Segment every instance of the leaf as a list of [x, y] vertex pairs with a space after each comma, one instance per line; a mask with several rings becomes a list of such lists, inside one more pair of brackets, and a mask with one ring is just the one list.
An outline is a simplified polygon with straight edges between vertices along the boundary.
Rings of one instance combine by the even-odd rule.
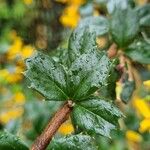
[[78, 28], [88, 28], [89, 26], [89, 31], [94, 32], [95, 32], [97, 36], [100, 36], [105, 34], [108, 33], [109, 29], [109, 23], [107, 19], [107, 18], [100, 16], [96, 16], [98, 17], [86, 17], [86, 18], [81, 20], [78, 26]]
[[62, 138], [56, 139], [55, 138], [49, 146], [47, 150], [53, 150], [51, 149], [58, 150], [86, 150], [84, 149], [89, 150], [97, 150], [97, 149], [93, 142], [91, 137], [87, 135], [77, 134], [79, 135], [70, 135]]
[[146, 4], [146, 5], [138, 7], [137, 8], [136, 10], [140, 18], [140, 25], [143, 26], [147, 26], [148, 27], [149, 26], [150, 28], [150, 4]]
[[0, 150], [28, 150], [27, 146], [22, 142], [21, 141], [19, 138], [5, 131], [1, 131], [0, 134]]
[[28, 70], [24, 72], [24, 74], [31, 82], [31, 87], [38, 91], [39, 92], [47, 98], [45, 99], [52, 100], [56, 100], [60, 101], [65, 100], [67, 99], [66, 88], [66, 73], [63, 67], [59, 64], [49, 57], [39, 52], [37, 54], [30, 58], [26, 60], [27, 69]]
[[80, 101], [84, 98], [92, 94], [100, 87], [106, 84], [106, 81], [109, 75], [109, 73], [111, 69], [111, 62], [108, 58], [104, 53], [99, 53], [94, 51], [86, 54], [83, 54], [73, 62], [68, 72], [69, 72], [70, 79], [69, 82], [70, 80], [69, 86], [70, 84], [70, 96], [72, 95], [71, 99], [72, 98], [75, 101]]
[[107, 85], [105, 85], [96, 92], [99, 92], [100, 96], [103, 97], [107, 98], [108, 99], [115, 100], [116, 98], [116, 89], [115, 91], [116, 87], [116, 83], [120, 77], [120, 75], [116, 68], [115, 68], [119, 63], [118, 59], [117, 59], [113, 62], [112, 66], [113, 64], [113, 66], [110, 72], [110, 76], [109, 76], [107, 81]]
[[107, 8], [109, 13], [111, 14], [118, 8], [122, 9], [126, 9], [128, 6], [128, 0], [122, 0], [124, 1], [120, 0], [109, 0], [107, 3]]
[[136, 41], [129, 46], [125, 51], [126, 55], [128, 56], [133, 60], [143, 64], [150, 64], [150, 44], [145, 41], [142, 41], [138, 40]]
[[110, 30], [112, 37], [114, 41], [119, 47], [123, 48], [127, 46], [132, 42], [139, 31], [139, 20], [138, 15], [136, 11], [131, 9], [132, 8], [128, 8], [123, 10], [119, 9], [116, 9], [112, 16], [112, 17], [110, 21]]
[[135, 89], [135, 82], [133, 81], [125, 81], [125, 82], [122, 89], [121, 94], [121, 100], [125, 103], [126, 103], [130, 100], [133, 93]]
[[71, 63], [77, 58], [84, 53], [85, 53], [89, 52], [95, 48], [96, 48], [97, 44], [96, 46], [96, 37], [95, 33], [89, 31], [89, 28], [77, 28], [71, 35], [69, 40], [68, 49], [68, 55], [70, 63]]
[[89, 134], [99, 134], [108, 137], [110, 137], [110, 131], [113, 129], [115, 129], [115, 125], [117, 125], [117, 122], [118, 118], [122, 117], [122, 113], [114, 106], [108, 102], [107, 103], [104, 99], [96, 97], [92, 97], [92, 98], [85, 99], [84, 101], [76, 103], [73, 110], [72, 115], [72, 120], [74, 125], [76, 129], [78, 128], [81, 130], [85, 131]]

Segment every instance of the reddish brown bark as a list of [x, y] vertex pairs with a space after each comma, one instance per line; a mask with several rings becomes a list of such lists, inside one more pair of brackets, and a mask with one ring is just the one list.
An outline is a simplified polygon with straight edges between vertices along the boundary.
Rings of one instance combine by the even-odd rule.
[[62, 108], [56, 112], [56, 113], [45, 129], [42, 133], [36, 140], [32, 146], [31, 150], [45, 150], [48, 145], [59, 128], [62, 124], [63, 123], [68, 119], [69, 115], [72, 110], [72, 101], [68, 101], [68, 102], [64, 104]]

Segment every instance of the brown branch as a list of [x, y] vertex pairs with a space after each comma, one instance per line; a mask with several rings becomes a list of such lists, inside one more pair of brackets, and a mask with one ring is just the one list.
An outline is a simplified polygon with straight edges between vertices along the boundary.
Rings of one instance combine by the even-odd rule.
[[117, 46], [114, 42], [109, 48], [107, 52], [108, 57], [111, 58], [115, 57], [117, 54]]
[[35, 142], [32, 146], [31, 150], [45, 150], [49, 143], [50, 142], [57, 131], [62, 124], [63, 123], [68, 119], [69, 115], [72, 110], [73, 105], [72, 101], [68, 101], [68, 102], [64, 104], [62, 108], [56, 112], [56, 113], [45, 129], [41, 135], [37, 138]]

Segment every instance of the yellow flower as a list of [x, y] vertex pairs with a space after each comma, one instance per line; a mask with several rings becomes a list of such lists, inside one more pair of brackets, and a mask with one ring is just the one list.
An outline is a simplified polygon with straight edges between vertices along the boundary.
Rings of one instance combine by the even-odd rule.
[[79, 7], [76, 5], [72, 5], [68, 6], [67, 8], [65, 8], [63, 13], [61, 17], [60, 16], [60, 21], [64, 26], [73, 28], [76, 27], [78, 22], [79, 22], [80, 16], [78, 12]]
[[146, 131], [150, 131], [150, 118], [148, 118], [144, 119], [142, 122], [141, 120], [139, 131], [142, 133]]
[[150, 89], [150, 80], [146, 80], [148, 81], [144, 81], [143, 83], [146, 88]]
[[24, 0], [24, 2], [27, 6], [28, 5], [32, 4], [33, 0]]
[[25, 97], [23, 93], [22, 92], [18, 92], [14, 95], [13, 99], [16, 104], [24, 104], [25, 102]]
[[63, 3], [67, 3], [70, 4], [68, 3], [73, 4], [80, 5], [86, 2], [84, 1], [86, 0], [54, 0], [57, 2]]
[[150, 107], [147, 102], [142, 99], [138, 98], [135, 98], [133, 102], [133, 104], [136, 109], [143, 117], [148, 118], [150, 117]]
[[10, 121], [19, 117], [23, 114], [24, 111], [23, 108], [19, 107], [21, 108], [17, 108], [10, 110], [6, 111], [8, 112], [3, 112], [0, 116], [0, 122], [4, 124], [8, 123]]
[[137, 142], [138, 143], [142, 141], [142, 136], [138, 133], [134, 131], [130, 130], [129, 129], [126, 133], [126, 137], [128, 141], [133, 142]]
[[33, 47], [29, 45], [27, 45], [23, 47], [21, 53], [22, 58], [25, 59], [29, 57], [33, 54]]
[[15, 83], [21, 80], [22, 80], [23, 76], [21, 73], [23, 72], [23, 68], [18, 66], [16, 66], [13, 72], [9, 72], [9, 74], [6, 78], [6, 80], [10, 83]]
[[60, 131], [58, 132], [64, 135], [66, 135], [71, 133], [75, 130], [74, 129], [71, 123], [67, 122], [63, 124], [62, 124], [58, 131]]
[[7, 56], [8, 60], [12, 60], [18, 57], [20, 53], [23, 43], [21, 38], [20, 37], [16, 37], [14, 40], [13, 44], [12, 44], [8, 50]]

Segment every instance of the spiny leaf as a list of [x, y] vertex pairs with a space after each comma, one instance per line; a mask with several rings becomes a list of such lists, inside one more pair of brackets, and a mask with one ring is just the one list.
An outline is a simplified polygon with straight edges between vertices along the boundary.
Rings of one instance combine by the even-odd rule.
[[49, 57], [39, 52], [37, 54], [30, 58], [26, 60], [27, 70], [24, 74], [31, 82], [31, 87], [33, 88], [42, 94], [49, 100], [61, 100], [59, 101], [65, 100], [67, 99], [66, 90], [66, 73], [63, 67], [59, 64]]
[[123, 83], [123, 88], [121, 94], [121, 99], [124, 103], [128, 103], [129, 99], [130, 100], [133, 93], [135, 89], [135, 82], [133, 81], [125, 81], [124, 85]]
[[115, 129], [115, 125], [119, 124], [118, 123], [117, 121], [121, 116], [122, 118], [122, 113], [114, 106], [108, 102], [107, 102], [100, 98], [97, 97], [93, 98], [86, 99], [82, 102], [79, 102], [75, 104], [72, 115], [72, 120], [75, 127], [80, 129], [78, 130], [87, 131], [88, 134], [99, 134], [108, 137], [110, 137], [110, 131], [113, 129]]
[[79, 135], [70, 135], [62, 138], [56, 139], [55, 138], [49, 146], [47, 150], [85, 150], [83, 149], [90, 150], [97, 150], [97, 149], [93, 142], [91, 137], [87, 135], [77, 134]]
[[0, 134], [0, 150], [29, 150], [27, 146], [22, 142], [21, 141], [19, 138], [5, 131], [1, 131]]
[[119, 9], [119, 8], [115, 10], [110, 21], [110, 31], [113, 39], [119, 47], [123, 48], [127, 46], [133, 41], [139, 30], [139, 19], [138, 15], [136, 11], [128, 7], [128, 8], [123, 10]]
[[97, 16], [95, 17], [86, 17], [86, 18], [81, 20], [78, 26], [78, 28], [89, 28], [89, 31], [94, 32], [95, 32], [97, 36], [100, 36], [105, 34], [108, 33], [109, 27], [109, 23], [107, 19], [107, 18], [101, 16]]
[[76, 100], [80, 100], [80, 102], [83, 98], [88, 96], [93, 93], [100, 87], [106, 84], [106, 80], [108, 76], [112, 66], [111, 67], [111, 62], [108, 58], [104, 53], [99, 53], [95, 51], [91, 51], [93, 52], [88, 52], [90, 53], [83, 54], [73, 62], [69, 70], [70, 80], [70, 90], [71, 95], [73, 95], [72, 99], [76, 101]]
[[96, 46], [96, 37], [95, 33], [89, 31], [89, 28], [77, 28], [72, 34], [69, 40], [68, 50], [69, 60], [71, 64], [77, 57], [79, 57], [81, 54], [89, 52], [95, 48]]
[[140, 25], [143, 26], [150, 27], [150, 4], [145, 4], [147, 5], [141, 6], [136, 8], [136, 10], [140, 18]]
[[126, 55], [128, 56], [133, 60], [143, 64], [150, 64], [150, 44], [148, 42], [141, 40], [143, 41], [137, 40], [129, 46], [125, 51]]

